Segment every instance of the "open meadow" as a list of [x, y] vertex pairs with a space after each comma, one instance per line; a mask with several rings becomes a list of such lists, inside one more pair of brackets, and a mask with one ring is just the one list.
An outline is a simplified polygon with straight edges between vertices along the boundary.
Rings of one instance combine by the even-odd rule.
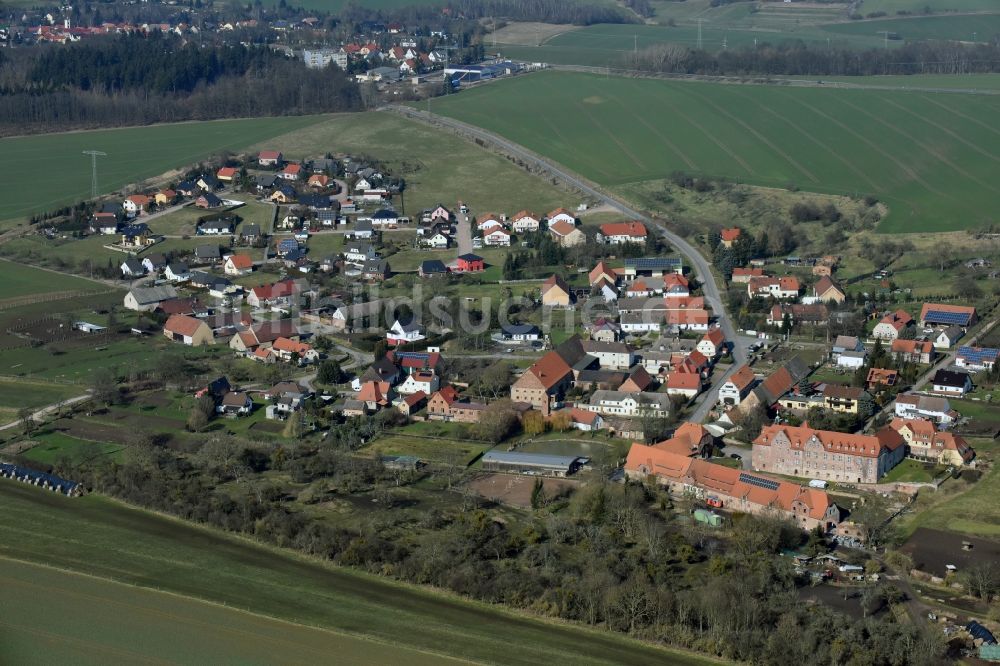
[[[611, 189], [663, 178], [675, 170], [753, 184], [836, 194], [877, 196], [891, 211], [878, 228], [883, 232], [943, 231], [980, 227], [998, 220], [993, 202], [1000, 190], [993, 177], [1000, 160], [1000, 132], [992, 121], [1000, 112], [1000, 96], [746, 86], [620, 78], [550, 71], [485, 86], [437, 101], [436, 112], [494, 131], [578, 172], [593, 181]], [[550, 99], [559, 99], [558, 118], [536, 113], [535, 109]]]
[[572, 203], [563, 192], [516, 167], [503, 158], [449, 133], [388, 113], [376, 113], [342, 114], [330, 116], [321, 123], [260, 142], [255, 149], [281, 149], [288, 158], [296, 159], [328, 152], [365, 156], [384, 162], [392, 174], [402, 176], [406, 182], [405, 201], [395, 201], [397, 208], [410, 215], [440, 203], [453, 208], [457, 198], [467, 203], [475, 210], [497, 210], [513, 212], [524, 208], [545, 211]]
[[4, 591], [4, 604], [18, 611], [0, 621], [0, 662], [21, 664], [50, 663], [92, 664], [165, 662], [176, 663], [247, 664], [285, 663], [290, 664], [317, 663], [336, 653], [338, 663], [351, 664], [409, 663], [418, 665], [448, 662], [444, 657], [278, 620], [197, 600], [0, 557], [0, 578]]
[[[501, 610], [334, 567], [125, 506], [95, 495], [72, 499], [0, 479], [0, 528], [9, 537], [0, 544], [0, 555], [218, 603], [305, 625], [323, 628], [406, 648], [394, 659], [372, 647], [373, 660], [347, 658], [346, 663], [410, 663], [411, 650], [423, 650], [439, 661], [444, 654], [468, 661], [513, 664], [698, 664], [715, 663], [708, 659], [642, 645], [619, 636], [517, 616]], [[110, 583], [102, 594], [113, 596], [107, 602], [98, 595], [90, 599], [95, 609], [77, 615], [59, 611], [71, 624], [60, 631], [112, 642], [122, 639], [101, 619], [122, 592]], [[143, 600], [133, 600], [137, 613], [161, 612], [164, 621], [176, 623], [187, 614], [170, 610], [168, 602], [146, 594]], [[231, 615], [192, 606], [189, 612], [202, 615], [216, 632], [235, 635], [224, 628], [238, 621]], [[270, 662], [263, 651], [282, 648], [272, 641], [272, 648], [261, 642], [259, 659]], [[113, 627], [126, 627], [131, 620], [120, 617]], [[265, 623], [261, 630], [264, 635], [270, 630]], [[315, 645], [304, 639], [298, 644]]]
[[0, 221], [6, 221], [7, 226], [34, 213], [53, 209], [89, 197], [91, 181], [91, 159], [81, 152], [85, 150], [106, 151], [107, 157], [98, 157], [98, 180], [100, 192], [107, 192], [197, 161], [226, 150], [235, 151], [272, 136], [311, 125], [321, 120], [322, 116], [305, 116], [227, 120], [155, 125], [144, 127], [60, 133], [0, 139], [0, 148], [10, 163], [19, 165], [5, 174], [5, 196], [0, 204]]

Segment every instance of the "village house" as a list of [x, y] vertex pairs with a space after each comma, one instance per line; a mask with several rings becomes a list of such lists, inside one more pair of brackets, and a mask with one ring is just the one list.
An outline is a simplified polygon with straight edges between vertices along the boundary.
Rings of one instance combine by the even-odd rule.
[[568, 413], [570, 424], [574, 429], [585, 432], [599, 431], [604, 425], [604, 421], [603, 417], [595, 412], [574, 407], [564, 411]]
[[176, 200], [179, 194], [174, 190], [169, 188], [161, 190], [154, 195], [154, 201], [157, 206], [165, 206], [172, 205]]
[[333, 328], [341, 332], [351, 333], [373, 328], [377, 325], [383, 306], [383, 299], [376, 300], [337, 307], [330, 316], [330, 323]]
[[587, 354], [596, 358], [601, 368], [625, 370], [629, 369], [635, 363], [635, 356], [633, 350], [623, 342], [602, 342], [591, 340], [583, 340], [581, 344], [583, 351]]
[[555, 222], [549, 221], [548, 226], [548, 230], [554, 241], [559, 245], [563, 247], [572, 247], [586, 243], [586, 237], [583, 231], [576, 227], [575, 222], [560, 219]]
[[588, 403], [582, 407], [605, 416], [628, 417], [650, 416], [655, 417], [666, 417], [670, 415], [672, 404], [670, 396], [664, 393], [634, 393], [611, 390], [595, 390]]
[[239, 276], [246, 275], [252, 272], [254, 267], [253, 261], [249, 255], [241, 254], [234, 254], [227, 257], [224, 266], [224, 272], [226, 275]]
[[603, 260], [598, 262], [596, 266], [589, 272], [589, 284], [591, 287], [608, 286], [614, 288], [617, 284], [619, 276], [615, 270], [610, 268], [608, 264]]
[[434, 393], [428, 401], [426, 410], [428, 420], [434, 420], [464, 423], [478, 423], [482, 413], [486, 409], [486, 404], [470, 402], [460, 399], [458, 394], [453, 387], [447, 386]]
[[714, 359], [723, 351], [725, 343], [725, 336], [721, 328], [717, 327], [713, 327], [702, 336], [697, 345], [696, 349], [709, 359]]
[[539, 230], [541, 224], [541, 220], [539, 216], [527, 210], [521, 210], [512, 217], [512, 228], [517, 233], [535, 232]]
[[956, 371], [944, 369], [939, 369], [931, 380], [932, 390], [934, 394], [945, 395], [953, 397], [963, 397], [972, 390], [973, 386], [970, 375], [963, 371]]
[[866, 386], [869, 391], [876, 391], [886, 388], [890, 388], [896, 385], [899, 375], [898, 371], [893, 369], [871, 368], [866, 378]]
[[949, 326], [938, 333], [934, 340], [934, 347], [937, 349], [948, 349], [952, 347], [963, 337], [965, 333], [964, 329], [958, 326]]
[[829, 276], [823, 276], [813, 287], [813, 297], [820, 302], [830, 302], [840, 304], [844, 302], [846, 298], [846, 294], [842, 288]]
[[913, 318], [905, 310], [898, 310], [886, 314], [873, 329], [872, 336], [877, 339], [892, 341], [900, 337], [900, 333], [905, 329], [913, 324]]
[[519, 343], [526, 342], [535, 342], [541, 339], [541, 334], [539, 328], [532, 324], [514, 324], [502, 323], [499, 339], [505, 342], [515, 342]]
[[910, 457], [945, 465], [963, 466], [971, 463], [975, 457], [975, 452], [961, 436], [948, 432], [939, 431], [933, 422], [921, 419], [904, 419], [896, 417], [889, 425], [902, 436], [908, 447]]
[[153, 245], [156, 242], [146, 224], [142, 223], [137, 224], [133, 223], [122, 227], [120, 244], [126, 248], [133, 248], [137, 250]]
[[281, 165], [283, 161], [283, 154], [279, 151], [261, 151], [258, 155], [258, 164], [263, 167], [275, 167]]
[[319, 362], [319, 354], [311, 345], [294, 340], [286, 337], [277, 337], [269, 348], [270, 352], [282, 361], [290, 363], [295, 362], [301, 365], [303, 364]]
[[216, 173], [216, 179], [223, 182], [232, 183], [238, 174], [238, 169], [231, 167], [221, 167]]
[[134, 217], [145, 213], [152, 200], [148, 195], [142, 194], [134, 194], [127, 197], [123, 203], [123, 209], [129, 217]]
[[719, 390], [719, 403], [723, 408], [727, 407], [740, 405], [756, 384], [757, 379], [751, 368], [747, 365], [743, 365], [736, 370], [722, 385]]
[[911, 340], [898, 338], [892, 341], [890, 348], [890, 353], [894, 359], [909, 362], [921, 364], [929, 364], [934, 360], [936, 353], [932, 342], [927, 340]]
[[569, 307], [572, 302], [572, 294], [566, 282], [558, 275], [552, 275], [541, 286], [541, 293], [542, 305], [548, 307]]
[[731, 283], [748, 284], [752, 278], [760, 278], [764, 277], [764, 270], [761, 268], [738, 267], [733, 269], [731, 279]]
[[765, 427], [753, 444], [752, 459], [754, 470], [801, 477], [853, 483], [876, 483], [905, 457], [905, 442], [899, 433], [887, 426], [873, 435], [860, 435], [812, 429], [806, 426], [769, 425]]
[[281, 338], [285, 338], [298, 342], [300, 335], [294, 321], [290, 319], [282, 319], [263, 322], [255, 324], [249, 328], [237, 332], [230, 340], [229, 344], [230, 348], [238, 352], [251, 352], [259, 348], [271, 348], [275, 341]]
[[422, 409], [426, 405], [427, 399], [427, 394], [421, 391], [415, 393], [403, 396], [394, 402], [397, 409], [405, 416], [410, 417]]
[[136, 287], [130, 290], [124, 298], [123, 306], [127, 309], [142, 312], [152, 312], [163, 302], [172, 299], [177, 298], [177, 291], [173, 286], [167, 285], [162, 286], [144, 287]]
[[426, 337], [420, 324], [414, 320], [404, 323], [397, 319], [386, 332], [386, 339], [390, 345], [400, 345], [412, 343], [422, 340]]
[[774, 305], [769, 312], [766, 322], [771, 326], [780, 326], [784, 323], [786, 316], [791, 324], [812, 325], [823, 325], [829, 320], [829, 310], [825, 304], [806, 304], [792, 303]]
[[299, 291], [297, 283], [293, 280], [287, 279], [272, 284], [262, 285], [252, 288], [247, 295], [247, 304], [253, 308], [287, 308], [298, 304], [299, 298]]
[[896, 397], [894, 412], [897, 417], [908, 419], [925, 419], [942, 424], [950, 424], [959, 418], [959, 414], [951, 408], [947, 398], [913, 393], [907, 393]]
[[175, 282], [182, 282], [188, 280], [190, 276], [190, 271], [186, 263], [177, 261], [170, 262], [164, 270], [164, 276], [167, 280]]
[[697, 373], [679, 372], [671, 372], [667, 377], [665, 384], [666, 388], [666, 393], [671, 396], [681, 396], [689, 400], [694, 398], [701, 392], [703, 383], [701, 375]]
[[491, 229], [483, 234], [483, 242], [485, 246], [508, 247], [511, 245], [511, 235], [505, 230], [499, 227]]
[[229, 416], [242, 416], [250, 414], [253, 408], [253, 402], [249, 395], [243, 391], [228, 391], [222, 398], [216, 409], [217, 413]]
[[720, 241], [723, 246], [727, 248], [731, 248], [735, 241], [741, 236], [742, 230], [738, 227], [734, 227], [732, 228], [725, 228], [720, 231]]
[[407, 395], [422, 392], [430, 396], [439, 389], [440, 383], [439, 377], [432, 371], [428, 370], [422, 370], [408, 374], [403, 382], [396, 386], [396, 391], [401, 394]]
[[481, 272], [485, 270], [485, 263], [483, 258], [477, 255], [470, 253], [458, 255], [456, 265], [456, 270], [463, 273], [474, 272]]
[[647, 229], [643, 223], [636, 221], [630, 222], [610, 223], [600, 225], [599, 230], [595, 238], [596, 242], [614, 245], [629, 243], [645, 244], [647, 237]]
[[793, 299], [798, 298], [801, 286], [798, 278], [791, 276], [769, 277], [751, 278], [748, 284], [747, 291], [749, 298], [760, 297], [772, 297], [778, 299]]
[[841, 522], [841, 511], [822, 490], [774, 480], [659, 448], [635, 443], [630, 449], [625, 466], [626, 476], [631, 479], [663, 485], [673, 497], [693, 497], [703, 502], [711, 500], [713, 504], [736, 512], [756, 514], [772, 514], [776, 511], [792, 520], [804, 530], [821, 529], [825, 531]]
[[546, 217], [547, 223], [550, 227], [555, 223], [564, 222], [575, 225], [576, 223], [576, 216], [565, 208], [560, 207], [548, 213]]
[[120, 266], [120, 270], [124, 278], [130, 278], [139, 277], [145, 275], [147, 271], [141, 261], [135, 257], [128, 257]]
[[556, 351], [550, 351], [526, 370], [511, 386], [511, 400], [516, 403], [520, 402], [529, 404], [543, 413], [543, 415], [548, 415], [553, 407], [561, 400], [563, 393], [570, 385], [574, 379], [572, 369]]
[[350, 243], [343, 249], [343, 256], [346, 263], [352, 264], [361, 267], [367, 261], [380, 258], [379, 254], [375, 247], [369, 243]]
[[871, 395], [859, 387], [855, 387], [832, 384], [827, 384], [823, 390], [823, 408], [836, 413], [857, 415], [871, 411], [872, 399]]
[[621, 326], [617, 323], [608, 319], [600, 318], [591, 324], [585, 325], [591, 340], [606, 342], [615, 342], [621, 340], [623, 336]]
[[204, 321], [187, 315], [177, 314], [170, 316], [164, 326], [164, 335], [170, 340], [192, 346], [210, 345], [215, 343], [212, 331]]
[[492, 229], [499, 228], [504, 228], [504, 224], [501, 216], [494, 213], [485, 213], [476, 217], [476, 229], [481, 232], [486, 232]]

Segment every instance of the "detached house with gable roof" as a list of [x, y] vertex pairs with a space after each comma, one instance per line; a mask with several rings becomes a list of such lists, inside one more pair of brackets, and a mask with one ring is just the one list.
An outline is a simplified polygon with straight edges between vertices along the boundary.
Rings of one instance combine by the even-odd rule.
[[647, 229], [643, 223], [636, 221], [629, 222], [611, 223], [600, 225], [598, 233], [595, 239], [598, 243], [604, 243], [612, 245], [617, 245], [627, 243], [645, 244], [647, 237]]
[[914, 323], [913, 317], [903, 310], [897, 310], [897, 311], [886, 314], [873, 329], [872, 336], [877, 339], [887, 340], [891, 341], [897, 339], [902, 331]]
[[726, 380], [719, 389], [719, 404], [724, 407], [737, 406], [748, 396], [758, 380], [749, 365], [743, 365]]
[[892, 420], [890, 427], [899, 432], [909, 447], [909, 453], [912, 457], [935, 462], [939, 464], [961, 466], [971, 463], [975, 457], [975, 452], [961, 436], [948, 432], [940, 432], [933, 422], [920, 419], [905, 419], [896, 417]]
[[511, 386], [511, 399], [515, 402], [527, 403], [547, 415], [561, 398], [564, 392], [571, 384], [574, 378], [572, 369], [557, 351], [550, 351], [526, 370]]
[[198, 346], [214, 344], [215, 340], [211, 329], [205, 321], [184, 314], [176, 314], [169, 317], [163, 329], [165, 337], [173, 341], [178, 342], [191, 346]]

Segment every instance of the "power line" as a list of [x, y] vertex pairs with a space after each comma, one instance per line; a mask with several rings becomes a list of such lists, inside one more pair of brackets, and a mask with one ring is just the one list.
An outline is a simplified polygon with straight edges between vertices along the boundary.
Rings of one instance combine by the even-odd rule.
[[83, 154], [91, 156], [92, 166], [92, 171], [91, 194], [93, 199], [96, 199], [98, 195], [97, 163], [97, 156], [107, 156], [107, 153], [94, 150], [87, 150], [82, 153]]

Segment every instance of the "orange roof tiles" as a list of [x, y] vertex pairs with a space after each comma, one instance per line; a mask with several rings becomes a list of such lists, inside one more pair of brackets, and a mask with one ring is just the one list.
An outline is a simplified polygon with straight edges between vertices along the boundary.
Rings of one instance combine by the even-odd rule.
[[751, 368], [747, 365], [743, 365], [732, 375], [730, 377], [727, 381], [737, 387], [738, 390], [742, 391], [747, 387], [754, 382], [756, 378]]
[[731, 242], [737, 239], [741, 235], [742, 231], [739, 227], [735, 227], [733, 228], [726, 228], [721, 230], [720, 233], [721, 240], [727, 242]]
[[894, 449], [904, 443], [899, 434], [890, 428], [884, 428], [874, 435], [863, 435], [813, 429], [805, 425], [797, 427], [784, 425], [771, 425], [765, 427], [759, 437], [754, 441], [754, 445], [770, 445], [779, 433], [786, 436], [793, 450], [802, 450], [807, 442], [815, 438], [827, 452], [845, 454], [873, 458], [877, 458], [884, 449]]
[[648, 235], [645, 225], [640, 222], [634, 221], [629, 222], [609, 223], [600, 225], [600, 231], [602, 235], [607, 237], [618, 236], [628, 236], [634, 238], [644, 238]]
[[531, 366], [527, 370], [539, 380], [546, 390], [557, 384], [568, 375], [572, 373], [572, 370], [566, 362], [555, 350], [549, 352]]

